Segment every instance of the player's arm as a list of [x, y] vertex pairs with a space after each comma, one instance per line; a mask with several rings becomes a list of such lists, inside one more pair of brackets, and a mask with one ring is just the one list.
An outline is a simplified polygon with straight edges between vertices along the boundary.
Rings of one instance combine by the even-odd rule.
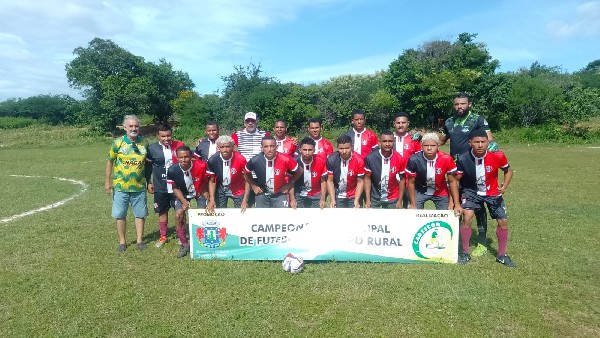
[[[397, 174], [397, 178], [399, 186], [398, 199], [396, 206], [397, 210], [402, 208], [402, 201], [405, 189], [406, 189], [406, 175], [407, 174], [403, 173], [401, 174]], [[415, 205], [411, 203], [411, 206]]]
[[174, 183], [172, 187], [173, 189], [173, 193], [177, 199], [181, 202], [183, 207], [182, 208], [183, 210], [187, 210], [190, 206], [190, 202], [185, 199], [181, 190], [180, 190]]
[[[416, 209], [416, 200], [415, 183], [416, 177], [412, 175], [408, 175], [408, 194], [410, 206], [408, 207], [411, 209]], [[403, 199], [402, 198], [402, 195], [398, 195], [400, 196], [399, 200]]]
[[245, 188], [243, 198], [241, 204], [241, 210], [240, 208], [241, 213], [244, 213], [248, 206], [248, 200], [251, 188], [249, 183], [246, 180], [245, 184]]
[[295, 190], [294, 185], [292, 185], [288, 192], [289, 206], [296, 210], [297, 207], [297, 202], [295, 198]]
[[462, 209], [461, 204], [459, 198], [459, 178], [458, 174], [450, 174], [450, 172], [447, 176], [450, 190], [450, 194], [449, 209], [455, 211], [456, 216], [462, 214]]
[[319, 203], [319, 205], [321, 209], [325, 208], [327, 193], [327, 175], [323, 175], [321, 178], [320, 185], [321, 183], [321, 195]]
[[327, 187], [327, 191], [330, 198], [330, 208], [335, 208], [336, 204], [335, 195], [335, 188], [333, 180], [334, 178], [333, 174], [327, 176], [327, 184], [326, 182]]
[[362, 194], [364, 189], [365, 183], [363, 178], [362, 177], [358, 177], [357, 179], [357, 183], [355, 197], [354, 204], [354, 208], [360, 208], [360, 197]]
[[284, 184], [280, 190], [284, 193], [288, 193], [288, 191], [293, 190], [293, 187], [296, 181], [303, 175], [304, 171], [304, 170], [302, 166], [296, 165], [296, 170], [293, 174], [289, 179], [288, 183]]
[[216, 175], [210, 175], [208, 181], [208, 196], [207, 211], [210, 212], [214, 212], [216, 201], [215, 202], [216, 188], [216, 182], [217, 180]]
[[111, 193], [113, 188], [112, 183], [112, 176], [114, 161], [113, 159], [108, 159], [106, 163], [105, 170], [105, 192], [109, 194]]
[[263, 191], [261, 187], [259, 186], [258, 185], [252, 176], [253, 175], [249, 172], [244, 171], [244, 173], [243, 174], [246, 181], [254, 192], [256, 195], [263, 193]]
[[503, 178], [503, 182], [499, 188], [499, 193], [502, 194], [507, 190], [508, 186], [512, 180], [513, 172], [512, 168], [508, 167], [504, 168], [502, 168], [503, 174], [504, 172]]

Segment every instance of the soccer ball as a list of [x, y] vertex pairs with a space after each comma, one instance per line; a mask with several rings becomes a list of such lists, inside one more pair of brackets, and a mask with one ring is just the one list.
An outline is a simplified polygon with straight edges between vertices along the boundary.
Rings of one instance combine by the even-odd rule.
[[291, 253], [288, 253], [285, 257], [282, 262], [282, 266], [284, 271], [292, 273], [298, 273], [302, 271], [304, 266], [304, 262], [302, 258], [295, 255]]

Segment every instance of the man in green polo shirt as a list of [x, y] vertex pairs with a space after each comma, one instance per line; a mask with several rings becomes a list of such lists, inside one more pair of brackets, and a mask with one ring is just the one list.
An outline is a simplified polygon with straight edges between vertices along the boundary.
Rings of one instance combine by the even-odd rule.
[[134, 115], [128, 115], [124, 117], [123, 126], [126, 132], [124, 136], [114, 139], [110, 148], [105, 170], [105, 191], [113, 196], [112, 211], [112, 217], [116, 219], [117, 232], [119, 239], [118, 252], [124, 252], [126, 248], [126, 216], [130, 204], [134, 215], [137, 239], [137, 247], [141, 250], [147, 249], [142, 239], [145, 219], [148, 215], [146, 189], [151, 176], [151, 166], [145, 166], [148, 142], [139, 135], [139, 119]]

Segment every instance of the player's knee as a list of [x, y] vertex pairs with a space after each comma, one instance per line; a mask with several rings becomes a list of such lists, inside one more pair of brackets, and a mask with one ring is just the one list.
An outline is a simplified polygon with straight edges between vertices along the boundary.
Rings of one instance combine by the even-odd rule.
[[501, 229], [507, 229], [508, 227], [508, 223], [507, 219], [498, 219], [497, 222], [497, 227]]

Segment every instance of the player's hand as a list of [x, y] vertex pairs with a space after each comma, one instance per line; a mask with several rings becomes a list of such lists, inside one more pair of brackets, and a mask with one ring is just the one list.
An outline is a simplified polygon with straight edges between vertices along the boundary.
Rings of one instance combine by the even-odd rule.
[[242, 200], [241, 207], [240, 211], [242, 212], [240, 213], [244, 213], [246, 211], [248, 203], [247, 200]]
[[147, 185], [147, 189], [148, 193], [153, 194], [154, 194], [154, 187], [152, 183], [150, 183]]
[[413, 134], [412, 132], [411, 139], [414, 141], [420, 141], [422, 139], [422, 135], [418, 132], [416, 130]]
[[491, 152], [495, 152], [499, 151], [499, 146], [497, 142], [493, 141], [491, 141], [488, 146], [487, 149], [487, 150]]
[[503, 185], [505, 184], [501, 184], [498, 189], [499, 194], [501, 195], [505, 193], [506, 192], [506, 188], [508, 188]]
[[417, 209], [416, 205], [411, 204], [410, 203], [408, 208], [411, 209], [416, 210]]
[[463, 211], [462, 207], [459, 205], [458, 205], [454, 207], [454, 211], [455, 217], [456, 215], [458, 217], [462, 215]]
[[326, 201], [325, 200], [321, 200], [320, 199], [319, 204], [320, 209], [324, 209], [326, 204]]
[[196, 141], [195, 145], [197, 148], [199, 144], [200, 144], [202, 140], [202, 138], [200, 138]]
[[206, 209], [208, 213], [214, 213], [215, 208], [215, 204], [214, 201], [210, 200], [207, 204], [207, 208]]
[[187, 201], [182, 202], [182, 210], [184, 210], [184, 211], [189, 209], [191, 204], [190, 203], [190, 202], [186, 200]]
[[358, 200], [355, 200], [354, 203], [354, 207], [355, 209], [359, 209], [360, 208], [360, 204]]
[[364, 207], [368, 209], [372, 208], [371, 207], [371, 201], [365, 201], [365, 203]]
[[293, 184], [293, 182], [289, 182], [285, 184], [281, 187], [281, 192], [285, 194], [287, 194], [291, 188]]
[[108, 183], [105, 183], [105, 191], [107, 194], [111, 194], [112, 192], [113, 187], [112, 186], [110, 182], [106, 182]]
[[402, 200], [401, 198], [397, 201], [396, 205], [396, 209], [402, 209]]
[[290, 141], [291, 140], [294, 145], [298, 145], [298, 138], [296, 137], [289, 137]]
[[334, 199], [332, 198], [330, 202], [330, 208], [334, 208], [336, 207], [336, 203]]
[[297, 202], [294, 198], [293, 200], [290, 200], [289, 204], [291, 207], [291, 208], [295, 210], [296, 208], [297, 210]]
[[255, 195], [258, 195], [263, 193], [263, 190], [258, 186], [252, 186], [252, 190], [254, 191]]

